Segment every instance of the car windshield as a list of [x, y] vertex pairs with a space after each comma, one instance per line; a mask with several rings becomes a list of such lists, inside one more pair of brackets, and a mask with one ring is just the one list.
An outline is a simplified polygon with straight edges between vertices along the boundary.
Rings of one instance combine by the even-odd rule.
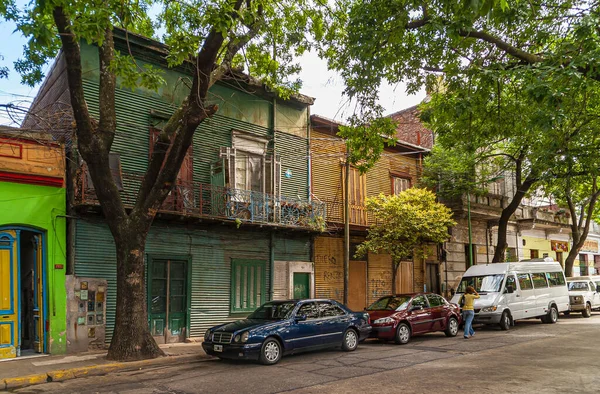
[[568, 290], [571, 291], [587, 291], [589, 290], [587, 282], [568, 282]]
[[499, 292], [502, 283], [504, 278], [504, 274], [492, 274], [494, 275], [475, 276], [467, 277], [463, 277], [457, 289], [457, 293], [465, 293], [467, 286], [473, 286], [477, 292]]
[[281, 320], [289, 318], [297, 302], [286, 302], [274, 303], [270, 302], [264, 304], [256, 310], [248, 317], [249, 319], [272, 320]]
[[398, 311], [406, 309], [411, 299], [411, 296], [391, 296], [382, 298], [375, 302], [366, 309], [372, 311], [381, 310], [394, 310]]

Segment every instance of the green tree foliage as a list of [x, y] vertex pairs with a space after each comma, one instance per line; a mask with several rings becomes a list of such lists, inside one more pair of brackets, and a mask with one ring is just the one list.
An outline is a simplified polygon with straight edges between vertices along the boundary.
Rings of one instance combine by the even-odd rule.
[[393, 286], [392, 292], [395, 292], [395, 279], [400, 262], [413, 256], [426, 258], [426, 243], [440, 243], [445, 241], [449, 238], [448, 229], [456, 224], [452, 217], [451, 209], [436, 201], [436, 197], [430, 190], [417, 188], [410, 188], [397, 195], [387, 196], [382, 194], [367, 199], [367, 208], [375, 215], [376, 223], [369, 228], [367, 239], [357, 248], [357, 255], [364, 256], [369, 252], [390, 254], [392, 258]]
[[582, 78], [600, 80], [600, 72], [595, 65], [600, 55], [600, 15], [598, 1], [570, 0], [516, 1], [496, 0], [485, 0], [438, 2], [407, 0], [346, 0], [340, 2], [338, 22], [329, 26], [328, 34], [332, 39], [323, 51], [333, 69], [340, 70], [347, 84], [346, 93], [364, 107], [373, 107], [382, 81], [392, 83], [407, 82], [409, 92], [414, 92], [427, 83], [431, 86], [435, 84], [434, 72], [441, 72], [447, 75], [456, 75], [472, 69], [505, 70], [517, 67], [530, 67], [545, 71], [578, 75]]
[[599, 83], [573, 74], [553, 73], [525, 68], [502, 71], [475, 70], [449, 78], [443, 89], [433, 94], [430, 101], [423, 105], [422, 119], [436, 132], [438, 146], [427, 160], [424, 181], [429, 185], [438, 184], [441, 195], [452, 198], [467, 192], [485, 192], [489, 182], [502, 177], [514, 184], [514, 189], [505, 191], [511, 202], [503, 208], [499, 222], [498, 240], [493, 262], [501, 262], [506, 244], [506, 233], [508, 222], [526, 195], [549, 182], [570, 176], [569, 159], [577, 163], [579, 173], [596, 170], [599, 164], [594, 153], [599, 148], [596, 125], [598, 117], [597, 103], [600, 98]]
[[[155, 357], [162, 353], [150, 334], [147, 321], [144, 253], [147, 235], [155, 216], [172, 187], [198, 126], [219, 109], [207, 101], [209, 88], [222, 79], [234, 77], [241, 66], [254, 77], [262, 79], [267, 86], [284, 99], [297, 91], [301, 84], [294, 75], [300, 69], [293, 59], [325, 38], [326, 27], [333, 25], [327, 4], [319, 0], [185, 0], [164, 1], [144, 0], [51, 0], [24, 2], [13, 0], [0, 0], [0, 16], [15, 23], [19, 31], [28, 38], [22, 58], [14, 64], [25, 84], [34, 85], [43, 78], [44, 65], [61, 53], [65, 62], [72, 113], [74, 120], [78, 153], [85, 161], [106, 221], [115, 240], [117, 260], [117, 305], [115, 329], [108, 355], [110, 359], [127, 360]], [[122, 87], [157, 89], [164, 83], [159, 66], [140, 67], [130, 53], [116, 51], [113, 34], [114, 27], [149, 36], [156, 36], [157, 30], [165, 33], [159, 38], [168, 45], [166, 58], [170, 67], [183, 65], [190, 70], [189, 94], [162, 129], [138, 192], [136, 202], [132, 209], [126, 210], [110, 170], [109, 155], [119, 121], [115, 108], [115, 90]], [[93, 120], [86, 103], [83, 84], [80, 43], [85, 42], [98, 47], [99, 65], [99, 117]]]
[[376, 164], [386, 146], [395, 146], [396, 142], [396, 129], [397, 125], [395, 121], [388, 117], [381, 117], [374, 119], [368, 124], [364, 123], [358, 116], [353, 116], [351, 120], [351, 124], [346, 126], [340, 126], [337, 135], [344, 139], [349, 153], [348, 156], [349, 163], [359, 169], [360, 173], [365, 173]]

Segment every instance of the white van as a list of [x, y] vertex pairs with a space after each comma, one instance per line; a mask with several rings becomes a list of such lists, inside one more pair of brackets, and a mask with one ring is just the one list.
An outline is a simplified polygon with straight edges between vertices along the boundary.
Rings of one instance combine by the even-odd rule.
[[591, 316], [592, 310], [600, 310], [600, 276], [582, 276], [578, 277], [571, 277], [567, 278], [567, 282], [570, 299], [570, 312], [581, 312], [583, 316], [587, 318]]
[[491, 324], [499, 324], [503, 330], [508, 330], [515, 320], [534, 318], [541, 318], [544, 323], [555, 323], [560, 312], [569, 312], [569, 296], [565, 278], [561, 265], [550, 258], [540, 259], [524, 260], [519, 262], [476, 265], [469, 268], [464, 274], [451, 302], [458, 303], [468, 286], [473, 286], [482, 298], [475, 300], [474, 305], [475, 312], [474, 323]]

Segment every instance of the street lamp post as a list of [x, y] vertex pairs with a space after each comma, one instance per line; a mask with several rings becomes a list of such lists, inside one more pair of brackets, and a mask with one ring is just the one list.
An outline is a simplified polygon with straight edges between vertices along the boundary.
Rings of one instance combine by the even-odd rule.
[[469, 253], [469, 267], [473, 266], [473, 257], [472, 232], [471, 217], [470, 196], [470, 190], [467, 194], [467, 198], [468, 218], [468, 231]]

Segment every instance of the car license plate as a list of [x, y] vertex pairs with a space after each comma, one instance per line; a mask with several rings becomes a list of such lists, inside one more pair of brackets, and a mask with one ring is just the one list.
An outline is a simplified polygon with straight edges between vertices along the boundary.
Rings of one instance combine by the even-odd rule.
[[213, 348], [215, 352], [221, 352], [223, 351], [223, 347], [224, 346], [220, 345], [215, 344]]

